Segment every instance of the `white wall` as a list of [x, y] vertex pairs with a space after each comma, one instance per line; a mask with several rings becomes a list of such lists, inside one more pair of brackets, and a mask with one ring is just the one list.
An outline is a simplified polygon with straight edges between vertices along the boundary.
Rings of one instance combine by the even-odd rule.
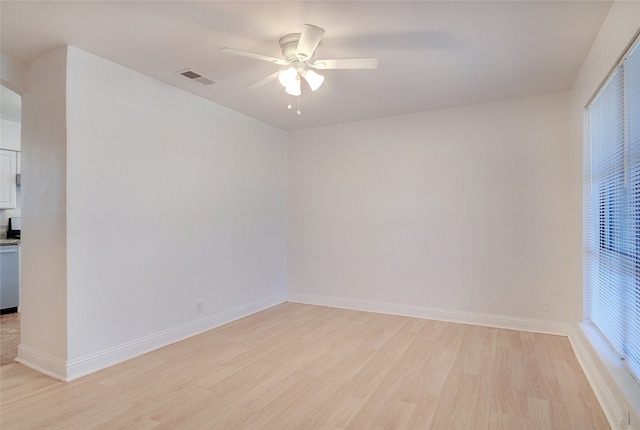
[[[566, 267], [566, 254], [572, 249], [566, 234], [575, 220], [569, 217], [567, 171], [571, 153], [568, 148], [568, 93], [561, 93], [292, 132], [289, 143], [289, 202], [288, 217], [290, 297], [294, 300], [430, 316], [438, 309], [440, 317], [454, 320], [481, 314], [513, 321], [520, 318], [542, 321], [567, 321], [568, 285], [579, 282], [580, 267]], [[540, 300], [550, 300], [549, 312], [541, 312]]]
[[[286, 134], [282, 131], [77, 49], [70, 48], [68, 67], [68, 163], [67, 178], [68, 200], [68, 235], [69, 359], [74, 360], [261, 301], [286, 300]], [[203, 312], [196, 315], [196, 303], [203, 300]]]
[[[55, 174], [67, 182], [60, 199], [53, 203], [53, 209], [66, 210], [66, 222], [54, 227], [59, 263], [56, 267], [67, 280], [60, 293], [66, 293], [66, 305], [59, 309], [68, 331], [67, 339], [54, 338], [65, 368], [46, 369], [60, 379], [71, 379], [286, 300], [286, 133], [245, 116], [70, 46], [67, 54], [66, 111], [67, 136], [54, 156], [63, 158]], [[36, 232], [25, 233], [24, 273], [29, 291], [37, 291], [32, 280], [40, 269], [30, 256], [44, 251]], [[39, 350], [28, 334], [21, 346], [25, 364], [31, 364], [51, 346]], [[36, 195], [24, 194], [32, 209], [25, 231], [47, 215], [40, 207], [34, 209]], [[31, 312], [31, 307], [24, 310], [28, 326], [36, 319], [42, 334], [47, 332], [47, 319]], [[31, 110], [24, 111], [24, 136], [34, 133], [28, 128], [44, 118], [29, 118]], [[55, 127], [65, 129], [65, 105], [55, 111]], [[47, 164], [36, 156], [29, 161], [31, 166]], [[196, 301], [203, 301], [203, 313], [196, 313]], [[65, 91], [64, 82], [55, 82], [56, 91]], [[33, 107], [35, 103], [26, 95], [24, 104]]]
[[67, 354], [67, 307], [66, 272], [67, 256], [66, 229], [67, 225], [66, 210], [66, 122], [66, 48], [60, 48], [36, 60], [29, 68], [30, 91], [22, 96], [22, 187], [21, 286], [21, 342], [17, 359], [54, 376], [64, 371]]
[[2, 54], [0, 56], [0, 84], [21, 95], [27, 92], [29, 87], [28, 74], [28, 70], [27, 65], [15, 59]]
[[[582, 259], [582, 242], [583, 148], [583, 128], [584, 108], [612, 69], [640, 28], [640, 2], [624, 1], [615, 1], [575, 81], [571, 92], [570, 107], [570, 146], [572, 163], [569, 170], [571, 210], [570, 216], [573, 220], [570, 260]], [[630, 375], [616, 356], [612, 354], [608, 345], [593, 328], [586, 324], [578, 324], [582, 321], [583, 287], [581, 283], [571, 283], [573, 308], [571, 313], [573, 326], [570, 337], [576, 353], [613, 428], [619, 428], [621, 420], [626, 420], [626, 413], [623, 405], [630, 406], [632, 417], [632, 429], [640, 429], [640, 386]]]

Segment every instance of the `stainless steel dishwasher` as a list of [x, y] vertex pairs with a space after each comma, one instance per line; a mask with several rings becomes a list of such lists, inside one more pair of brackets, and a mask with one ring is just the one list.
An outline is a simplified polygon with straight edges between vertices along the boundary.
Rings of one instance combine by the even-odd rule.
[[0, 247], [0, 309], [5, 312], [8, 311], [10, 312], [19, 306], [19, 245], [6, 245]]

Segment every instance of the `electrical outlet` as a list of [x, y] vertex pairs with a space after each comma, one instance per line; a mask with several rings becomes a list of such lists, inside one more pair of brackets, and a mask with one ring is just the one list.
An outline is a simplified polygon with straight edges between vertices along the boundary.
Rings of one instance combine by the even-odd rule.
[[196, 313], [202, 313], [203, 309], [203, 301], [199, 300], [197, 301], [196, 302]]
[[547, 299], [544, 299], [540, 300], [540, 311], [543, 312], [549, 312], [550, 310], [550, 301]]

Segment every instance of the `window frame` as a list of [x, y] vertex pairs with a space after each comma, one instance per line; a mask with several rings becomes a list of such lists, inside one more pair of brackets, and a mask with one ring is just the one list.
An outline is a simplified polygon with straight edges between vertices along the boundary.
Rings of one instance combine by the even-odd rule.
[[[585, 159], [584, 170], [584, 208], [583, 219], [584, 251], [583, 255], [584, 267], [584, 319], [601, 333], [618, 356], [636, 382], [640, 381], [640, 334], [630, 332], [631, 327], [640, 326], [640, 321], [634, 321], [634, 316], [640, 320], [640, 143], [628, 142], [628, 114], [625, 61], [633, 56], [634, 61], [640, 61], [640, 35], [637, 35], [585, 107], [584, 136]], [[597, 162], [594, 167], [594, 124], [592, 110], [601, 97], [612, 97], [614, 105], [619, 100], [620, 106], [611, 107], [612, 112], [619, 108], [620, 112], [616, 112], [610, 124], [597, 115], [596, 120], [604, 123], [605, 134], [610, 131], [612, 154], [596, 154]], [[622, 126], [622, 153], [615, 153], [619, 136], [614, 133]], [[640, 98], [640, 85], [633, 86], [633, 97]], [[603, 278], [619, 285], [596, 285]], [[633, 117], [640, 129], [640, 109]], [[603, 169], [604, 162], [611, 162], [613, 169]], [[633, 169], [639, 172], [630, 180], [629, 171]], [[609, 309], [593, 308], [605, 302]], [[620, 316], [599, 315], [607, 311]], [[609, 271], [601, 277], [599, 270]], [[614, 91], [613, 95], [607, 95], [605, 91]], [[611, 149], [605, 145], [596, 149]], [[616, 288], [620, 297], [615, 297]], [[604, 326], [611, 323], [614, 328]], [[624, 302], [630, 300], [631, 304]]]

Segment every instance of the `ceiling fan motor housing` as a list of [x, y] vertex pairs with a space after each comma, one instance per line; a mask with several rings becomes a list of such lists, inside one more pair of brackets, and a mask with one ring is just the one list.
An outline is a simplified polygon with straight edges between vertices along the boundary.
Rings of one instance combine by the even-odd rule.
[[283, 56], [289, 64], [290, 62], [301, 60], [296, 56], [296, 52], [301, 35], [301, 33], [294, 33], [283, 36], [281, 39], [280, 37], [279, 43], [281, 47]]

